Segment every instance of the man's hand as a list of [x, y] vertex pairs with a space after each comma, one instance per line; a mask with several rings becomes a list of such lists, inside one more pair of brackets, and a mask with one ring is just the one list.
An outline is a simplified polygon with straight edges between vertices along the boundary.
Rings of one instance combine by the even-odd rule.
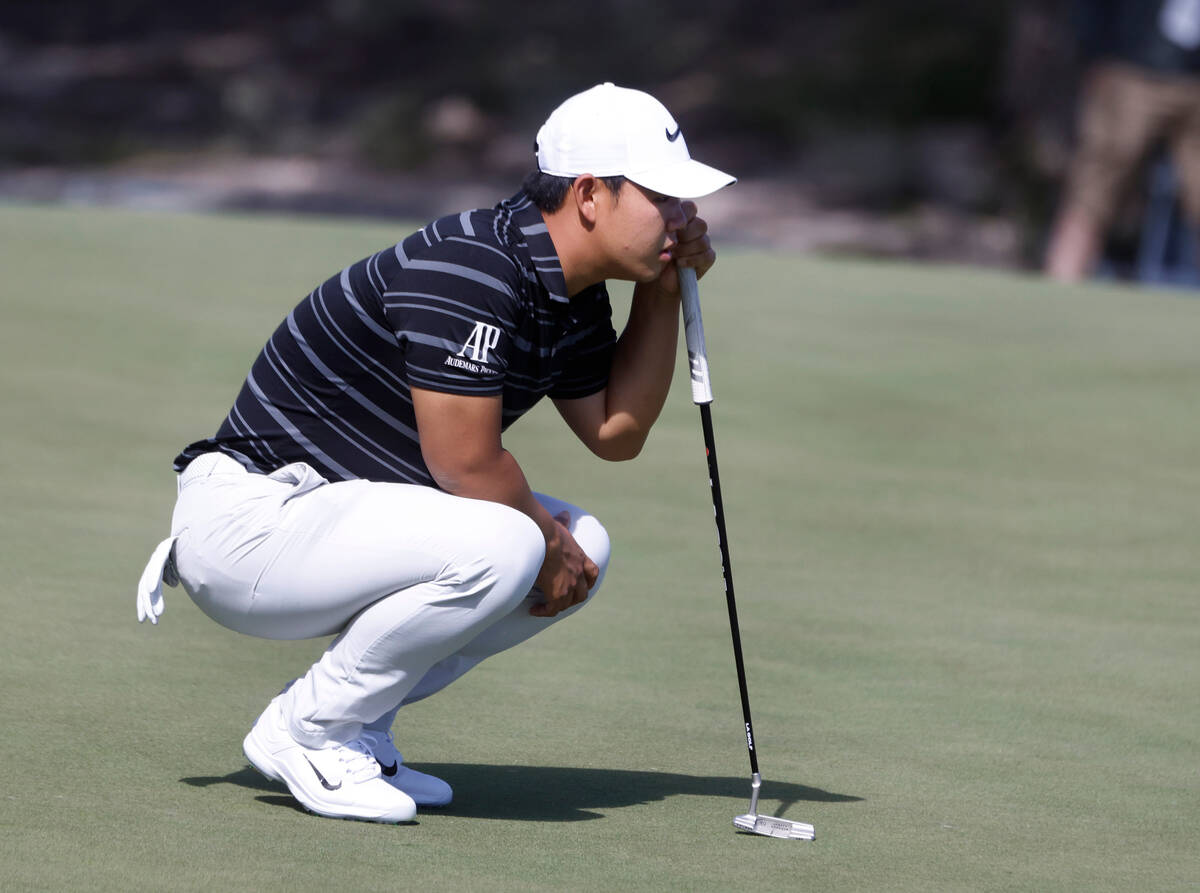
[[690, 200], [680, 201], [680, 209], [684, 222], [683, 226], [675, 232], [677, 242], [672, 251], [675, 262], [665, 268], [658, 281], [659, 287], [671, 294], [679, 293], [678, 266], [690, 266], [696, 269], [698, 278], [703, 276], [715, 263], [716, 257], [708, 234], [708, 226], [705, 220], [699, 217], [697, 205]]
[[531, 615], [542, 617], [554, 617], [560, 612], [584, 601], [598, 577], [599, 568], [581, 549], [569, 531], [570, 517], [565, 511], [554, 517], [558, 531], [558, 536], [548, 540], [546, 556], [536, 584], [546, 598], [545, 602], [534, 605], [530, 611]]

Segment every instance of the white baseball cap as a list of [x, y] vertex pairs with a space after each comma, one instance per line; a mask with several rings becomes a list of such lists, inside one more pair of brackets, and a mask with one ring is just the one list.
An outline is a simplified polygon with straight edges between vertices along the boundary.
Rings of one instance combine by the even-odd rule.
[[698, 198], [737, 181], [735, 177], [691, 159], [678, 125], [665, 107], [649, 94], [606, 82], [569, 98], [553, 111], [537, 133], [536, 154], [539, 169], [546, 174], [573, 178], [585, 174], [601, 177], [622, 175], [634, 183], [661, 194], [678, 198]]

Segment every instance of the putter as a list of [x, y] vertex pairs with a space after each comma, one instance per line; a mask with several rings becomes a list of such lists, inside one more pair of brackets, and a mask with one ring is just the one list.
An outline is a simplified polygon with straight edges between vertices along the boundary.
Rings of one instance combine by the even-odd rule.
[[705, 443], [711, 489], [723, 569], [727, 605], [751, 771], [751, 797], [748, 813], [734, 817], [733, 824], [738, 830], [771, 837], [805, 840], [815, 840], [815, 829], [811, 824], [758, 814], [757, 807], [762, 781], [758, 765], [735, 599], [710, 407], [713, 400], [695, 269], [681, 266], [678, 271], [681, 286], [683, 313], [694, 403], [699, 406]]

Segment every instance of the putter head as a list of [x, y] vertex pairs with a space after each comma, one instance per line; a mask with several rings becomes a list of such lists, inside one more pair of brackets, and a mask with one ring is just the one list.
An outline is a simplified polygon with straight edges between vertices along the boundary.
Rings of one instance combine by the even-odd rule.
[[815, 840], [815, 830], [813, 825], [780, 818], [750, 813], [734, 817], [734, 826], [740, 830], [751, 833], [779, 838], [803, 840]]

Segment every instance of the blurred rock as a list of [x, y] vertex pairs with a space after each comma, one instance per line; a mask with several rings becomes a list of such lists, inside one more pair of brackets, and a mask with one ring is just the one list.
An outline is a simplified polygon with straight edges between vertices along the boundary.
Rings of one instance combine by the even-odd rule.
[[608, 0], [599, 7], [524, 0], [520, 15], [489, 0], [259, 0], [255, 4], [104, 2], [21, 0], [0, 5], [0, 193], [30, 200], [111, 201], [142, 206], [311, 210], [420, 218], [508, 193], [531, 166], [533, 133], [551, 106], [570, 93], [606, 79], [656, 92], [676, 112], [696, 153], [743, 178], [738, 190], [712, 198], [712, 216], [727, 236], [766, 246], [1014, 263], [1010, 218], [1033, 231], [1045, 203], [1047, 171], [1062, 166], [1056, 119], [1042, 109], [1056, 82], [1038, 72], [1061, 70], [1061, 0], [1014, 0], [1006, 5], [866, 0], [845, 4], [745, 0], [741, 4]]
[[[168, 211], [261, 211], [347, 215], [418, 223], [466, 208], [489, 206], [512, 193], [519, 185], [518, 179], [372, 172], [359, 165], [304, 156], [270, 158], [205, 154], [197, 157], [150, 157], [101, 168], [77, 169], [42, 167], [0, 170], [0, 194], [11, 200], [89, 205], [111, 205]], [[1019, 232], [1013, 223], [993, 216], [966, 213], [944, 205], [926, 204], [910, 211], [882, 214], [853, 208], [825, 208], [803, 184], [788, 178], [748, 178], [699, 202], [718, 247], [918, 259], [1013, 268], [1021, 265]]]

